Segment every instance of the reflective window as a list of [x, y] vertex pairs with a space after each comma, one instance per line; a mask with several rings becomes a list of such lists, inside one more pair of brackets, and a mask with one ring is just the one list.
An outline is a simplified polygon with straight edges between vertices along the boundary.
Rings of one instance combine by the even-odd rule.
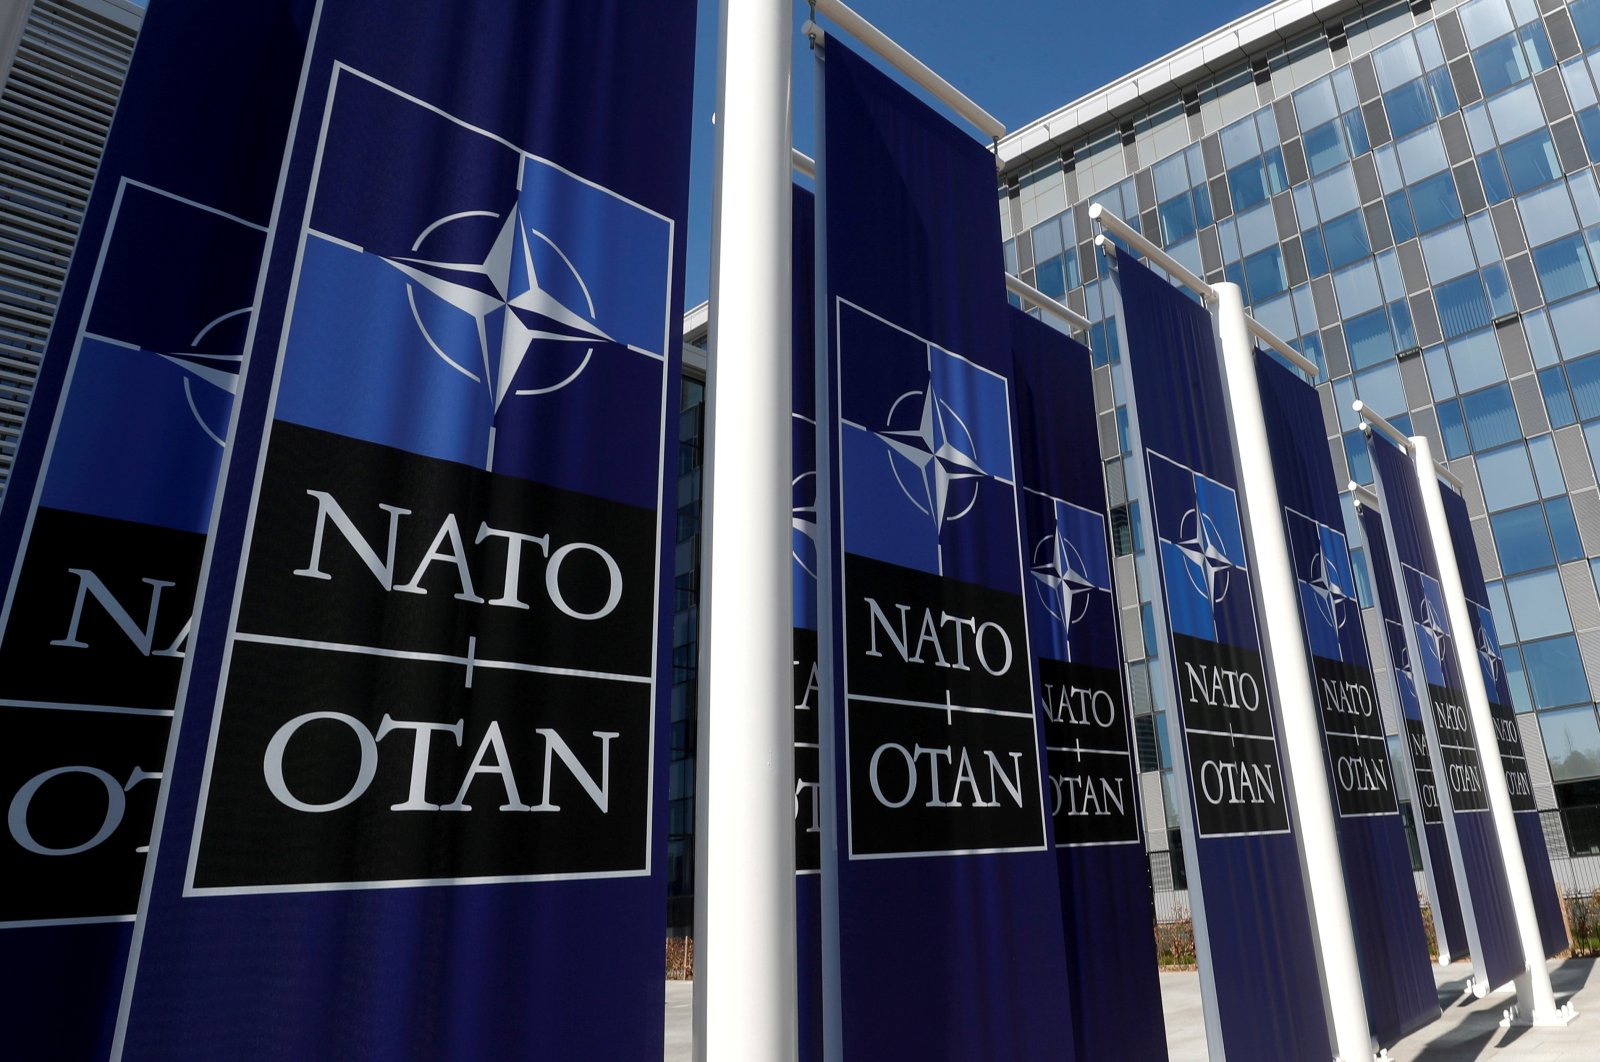
[[1303, 143], [1310, 172], [1313, 176], [1322, 174], [1348, 161], [1349, 154], [1340, 124], [1336, 121], [1330, 121], [1305, 132], [1303, 136]]
[[1377, 273], [1371, 261], [1356, 264], [1334, 275], [1333, 280], [1341, 312], [1347, 316], [1363, 312], [1381, 304], [1383, 300]]
[[[1501, 647], [1502, 657], [1502, 665], [1515, 712], [1524, 713], [1533, 711], [1534, 707], [1530, 694], [1524, 665], [1520, 649], [1514, 646], [1505, 645]], [[1508, 632], [1510, 628], [1498, 628]]]
[[1544, 128], [1545, 123], [1534, 86], [1530, 83], [1490, 98], [1486, 102], [1493, 126], [1502, 145], [1534, 130]]
[[1572, 204], [1571, 198], [1565, 185], [1553, 187], [1521, 197], [1517, 203], [1528, 242], [1532, 246], [1537, 246], [1579, 230], [1580, 225]]
[[1462, 208], [1452, 176], [1447, 171], [1413, 185], [1409, 190], [1418, 232], [1431, 231], [1462, 218]]
[[[1553, 568], [1532, 574], [1507, 579], [1506, 583], [1519, 634], [1525, 644], [1532, 640], [1556, 634], [1570, 633], [1572, 628], [1565, 599], [1557, 571]], [[1538, 671], [1532, 655], [1527, 659], [1531, 670]], [[1551, 706], [1555, 702], [1545, 701], [1541, 706]]]
[[1600, 348], [1600, 328], [1595, 327], [1600, 318], [1600, 292], [1589, 292], [1551, 307], [1548, 313], [1548, 319], [1560, 348], [1561, 356], [1570, 361], [1580, 358]]
[[1537, 501], [1539, 497], [1528, 459], [1525, 447], [1520, 444], [1496, 451], [1481, 453], [1475, 461], [1488, 509], [1492, 512]]
[[1398, 137], [1409, 133], [1436, 119], [1431, 97], [1420, 78], [1401, 85], [1382, 95], [1392, 133]]
[[1387, 316], [1383, 309], [1379, 309], [1347, 319], [1344, 324], [1347, 344], [1353, 366], [1359, 369], [1379, 364], [1392, 359], [1395, 353]]
[[1522, 434], [1508, 385], [1504, 384], [1461, 397], [1463, 412], [1474, 447], [1480, 449], [1502, 445], [1520, 439]]
[[1478, 156], [1477, 164], [1487, 203], [1496, 204], [1511, 197], [1510, 186], [1505, 174], [1499, 151], [1492, 150]]
[[1560, 497], [1566, 493], [1566, 486], [1552, 435], [1544, 434], [1528, 441], [1529, 453], [1533, 463], [1540, 494], [1545, 499]]
[[1264, 155], [1242, 164], [1229, 171], [1228, 176], [1234, 212], [1241, 212], [1288, 188], [1281, 150], [1274, 147]]
[[1558, 782], [1580, 780], [1600, 775], [1600, 729], [1592, 705], [1566, 710], [1540, 714], [1539, 721], [1553, 779]]
[[1320, 229], [1313, 227], [1302, 233], [1302, 243], [1307, 265], [1308, 276], [1313, 278], [1327, 274], [1330, 270], [1324, 243]]
[[1363, 434], [1358, 430], [1344, 434], [1344, 444], [1351, 477], [1358, 483], [1369, 486], [1374, 482], [1367, 445]]
[[1540, 708], [1553, 708], [1591, 701], [1591, 695], [1576, 641], [1571, 635], [1540, 642], [1524, 642], [1521, 648], [1536, 705]]
[[1456, 225], [1425, 236], [1420, 242], [1429, 277], [1436, 283], [1447, 280], [1471, 271], [1476, 265], [1469, 237], [1465, 225]]
[[1417, 235], [1416, 225], [1404, 192], [1395, 192], [1384, 199], [1394, 240], [1397, 244], [1403, 243]]
[[1564, 496], [1547, 500], [1545, 507], [1557, 559], [1563, 563], [1583, 559], [1585, 556], [1570, 499]]
[[1529, 78], [1532, 73], [1545, 69], [1554, 64], [1554, 57], [1542, 26], [1536, 22], [1513, 34], [1508, 34], [1473, 51], [1473, 63], [1476, 69], [1482, 90], [1487, 97]]
[[1458, 387], [1463, 391], [1474, 391], [1504, 380], [1506, 375], [1493, 330], [1486, 330], [1469, 336], [1465, 336], [1449, 344], [1449, 353]]
[[1594, 287], [1596, 278], [1582, 234], [1574, 234], [1533, 249], [1533, 260], [1547, 302], [1552, 302]]
[[1421, 75], [1423, 67], [1418, 57], [1416, 48], [1409, 35], [1375, 50], [1372, 56], [1374, 65], [1380, 84], [1387, 89], [1391, 89]]
[[1325, 221], [1356, 209], [1361, 203], [1360, 194], [1351, 168], [1345, 167], [1317, 179], [1312, 185], [1320, 219]]
[[1541, 130], [1503, 147], [1502, 156], [1511, 189], [1518, 194], [1547, 183], [1560, 175], [1560, 166], [1548, 131]]
[[1515, 312], [1515, 307], [1504, 267], [1497, 262], [1483, 268], [1482, 277], [1489, 300], [1491, 314], [1496, 318]]
[[1566, 369], [1572, 396], [1579, 419], [1586, 420], [1600, 416], [1600, 356], [1590, 356], [1567, 363]]
[[1452, 399], [1439, 402], [1436, 406], [1436, 414], [1439, 420], [1447, 457], [1453, 459], [1472, 452], [1466, 432], [1459, 403]]
[[1355, 380], [1357, 391], [1362, 400], [1384, 417], [1392, 419], [1407, 414], [1407, 406], [1397, 362], [1391, 362], [1355, 375]]
[[1502, 569], [1507, 576], [1515, 575], [1548, 566], [1555, 561], [1541, 506], [1536, 504], [1510, 510], [1491, 516], [1491, 525]]
[[1460, 7], [1459, 12], [1463, 29], [1470, 44], [1478, 46], [1512, 30], [1514, 26], [1504, 0], [1472, 0]]
[[1565, 376], [1559, 367], [1553, 367], [1539, 372], [1539, 380], [1547, 412], [1553, 428], [1559, 428], [1575, 423], [1577, 419], [1572, 400], [1567, 388]]
[[1408, 181], [1415, 182], [1446, 169], [1448, 162], [1438, 126], [1428, 126], [1395, 143], [1396, 150], [1400, 160], [1403, 173]]
[[1600, 46], [1600, 0], [1571, 0], [1568, 6], [1568, 10], [1580, 41], [1586, 50]]
[[1272, 247], [1244, 259], [1243, 267], [1251, 301], [1257, 301], [1271, 298], [1287, 290], [1287, 279], [1284, 269], [1281, 251], [1278, 247]]
[[1591, 106], [1577, 112], [1577, 119], [1590, 162], [1600, 161], [1600, 107]]
[[1345, 215], [1333, 219], [1325, 224], [1323, 229], [1326, 242], [1328, 264], [1333, 268], [1340, 268], [1372, 253], [1359, 211], [1353, 211]]
[[1323, 78], [1294, 94], [1294, 104], [1300, 125], [1304, 130], [1335, 118], [1339, 110], [1334, 93], [1331, 78]]
[[[1481, 279], [1475, 272], [1437, 286], [1433, 289], [1441, 325], [1446, 339], [1489, 326], [1492, 319]], [[1459, 385], [1464, 389], [1470, 387], [1464, 380]]]
[[1163, 243], [1167, 245], [1183, 241], [1194, 234], [1197, 227], [1190, 195], [1186, 192], [1162, 203], [1157, 207]]

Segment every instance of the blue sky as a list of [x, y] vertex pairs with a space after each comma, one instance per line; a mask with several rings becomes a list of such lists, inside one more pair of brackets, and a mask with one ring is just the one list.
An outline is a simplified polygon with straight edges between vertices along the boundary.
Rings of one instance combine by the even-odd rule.
[[[1007, 125], [1014, 129], [1264, 4], [1266, 0], [989, 0], [981, 3], [946, 0], [851, 0], [851, 7]], [[708, 289], [714, 135], [711, 117], [716, 105], [716, 39], [720, 0], [699, 0], [687, 268], [686, 308], [705, 300]], [[806, 5], [795, 3], [795, 147], [813, 154], [812, 67], [805, 40], [797, 32], [806, 17]]]

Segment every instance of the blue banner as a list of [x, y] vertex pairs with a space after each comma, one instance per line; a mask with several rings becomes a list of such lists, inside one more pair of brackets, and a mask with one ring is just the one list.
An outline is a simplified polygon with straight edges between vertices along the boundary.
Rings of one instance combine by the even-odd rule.
[[1152, 926], [1155, 920], [1149, 865], [1145, 851], [1132, 719], [1125, 681], [1103, 468], [1100, 464], [1090, 349], [1015, 308], [1010, 313], [1024, 522], [1024, 560], [1029, 569], [1028, 630], [1039, 672], [1040, 721], [1046, 747], [1047, 795], [1052, 810], [1073, 1022], [1073, 1058], [1165, 1059], [1167, 1050]]
[[793, 190], [792, 435], [793, 687], [795, 778], [795, 848], [796, 870], [799, 1058], [809, 1060], [822, 1058], [821, 854], [820, 741], [819, 715], [821, 710], [817, 637], [818, 519], [816, 458], [815, 371], [815, 197], [798, 186]]
[[89, 1059], [107, 1055], [146, 858], [214, 493], [260, 267], [310, 10], [308, 4], [219, 5], [203, 0], [163, 0], [143, 24], [64, 286], [0, 518], [0, 721], [0, 794], [9, 827], [0, 842], [0, 967], [10, 972], [0, 1006], [8, 1053], [20, 1058]]
[[1443, 506], [1472, 626], [1471, 633], [1494, 724], [1496, 741], [1504, 770], [1545, 954], [1552, 958], [1570, 947], [1565, 922], [1552, 870], [1540, 814], [1535, 803], [1525, 750], [1503, 663], [1501, 644], [1497, 634], [1466, 502], [1455, 490], [1441, 486]]
[[1378, 611], [1385, 634], [1385, 647], [1400, 714], [1402, 759], [1409, 771], [1412, 817], [1430, 897], [1433, 922], [1440, 963], [1447, 963], [1467, 956], [1468, 946], [1449, 838], [1445, 827], [1424, 719], [1410, 662], [1411, 657], [1392, 576], [1387, 535], [1380, 512], [1364, 504], [1358, 509], [1367, 556], [1377, 596]]
[[836, 845], [823, 839], [824, 890], [837, 890], [837, 921], [825, 929], [837, 966], [839, 1009], [828, 1014], [828, 1046], [851, 1058], [1060, 1058], [1070, 1042], [1066, 968], [1025, 612], [1009, 341], [992, 154], [831, 37], [827, 45], [818, 255], [825, 260], [828, 353], [818, 373], [819, 455], [825, 535], [819, 616], [837, 783]]
[[1409, 658], [1418, 699], [1427, 705], [1422, 717], [1436, 776], [1445, 782], [1437, 786], [1453, 857], [1458, 860], [1456, 879], [1475, 970], [1490, 988], [1503, 985], [1524, 970], [1504, 868], [1489, 813], [1476, 737], [1468, 707], [1432, 542], [1411, 456], [1375, 431], [1367, 439], [1380, 498], [1389, 522], [1392, 572], [1396, 577], [1396, 599], [1410, 649]]
[[1174, 734], [1187, 806], [1184, 839], [1211, 1053], [1248, 1058], [1307, 1058], [1327, 1055], [1330, 1041], [1278, 737], [1278, 719], [1257, 622], [1238, 491], [1238, 474], [1212, 321], [1205, 310], [1127, 254], [1117, 254], [1115, 276], [1120, 288], [1132, 391], [1129, 419], [1137, 424], [1160, 595], [1156, 610], [1173, 691]]
[[117, 1035], [127, 1058], [643, 1058], [662, 1052], [666, 735], [671, 563], [661, 526], [676, 475], [665, 459], [675, 446], [694, 5], [487, 0], [430, 6], [354, 0], [318, 6], [306, 61], [188, 666]]
[[1256, 352], [1257, 377], [1290, 556], [1296, 578], [1302, 630], [1318, 708], [1340, 851], [1370, 1029], [1380, 1046], [1387, 1046], [1440, 1016], [1394, 777], [1356, 590], [1354, 571], [1343, 528], [1343, 515], [1315, 388], [1270, 355]]

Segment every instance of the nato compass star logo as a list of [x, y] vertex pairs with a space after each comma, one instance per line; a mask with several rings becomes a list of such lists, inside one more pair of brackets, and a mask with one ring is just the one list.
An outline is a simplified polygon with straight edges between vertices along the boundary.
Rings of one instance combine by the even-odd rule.
[[1430, 600], [1424, 598], [1421, 604], [1420, 615], [1417, 626], [1429, 639], [1430, 647], [1435, 658], [1443, 660], [1443, 647], [1450, 634], [1441, 623]]
[[1087, 613], [1092, 592], [1099, 588], [1087, 575], [1088, 567], [1074, 545], [1057, 531], [1041, 540], [1035, 548], [1031, 571], [1036, 591], [1047, 612], [1068, 631]]
[[1493, 682], [1498, 682], [1501, 674], [1502, 662], [1502, 655], [1498, 650], [1488, 627], [1480, 626], [1477, 638], [1477, 650], [1484, 669]]
[[890, 465], [902, 491], [918, 510], [930, 517], [938, 530], [970, 513], [977, 499], [978, 481], [987, 474], [977, 461], [972, 433], [949, 403], [940, 398], [931, 376], [923, 391], [908, 391], [896, 398], [885, 417], [888, 427], [875, 433], [887, 446]]
[[1342, 630], [1347, 618], [1345, 606], [1352, 599], [1344, 588], [1338, 569], [1325, 553], [1319, 550], [1312, 562], [1311, 578], [1307, 581], [1323, 617], [1335, 631]]
[[1230, 582], [1230, 572], [1239, 566], [1225, 554], [1223, 547], [1224, 539], [1211, 517], [1192, 507], [1182, 517], [1180, 533], [1182, 537], [1175, 544], [1189, 563], [1186, 568], [1191, 584], [1214, 606], [1226, 597]]
[[791, 555], [796, 564], [814, 581], [817, 577], [817, 553], [818, 513], [816, 501], [816, 472], [807, 470], [792, 480], [792, 532]]
[[221, 315], [201, 328], [185, 350], [159, 354], [161, 358], [183, 371], [182, 385], [188, 408], [198, 426], [218, 447], [224, 446], [228, 415], [237, 389], [242, 360], [243, 334], [253, 307], [247, 306]]
[[[486, 388], [497, 411], [509, 393], [526, 397], [554, 392], [573, 382], [592, 361], [595, 344], [612, 340], [597, 324], [593, 295], [567, 255], [548, 236], [531, 226], [519, 203], [502, 213], [479, 210], [460, 212], [435, 220], [418, 235], [408, 255], [382, 259], [408, 278], [407, 294], [414, 320], [433, 352], [454, 370]], [[449, 261], [430, 256], [428, 248], [435, 237], [443, 242], [452, 226], [473, 225], [493, 233], [481, 261]], [[418, 304], [418, 291], [469, 316], [475, 324], [475, 350], [432, 330]], [[542, 271], [561, 271], [563, 286], [581, 294], [581, 306], [567, 306], [541, 278]]]

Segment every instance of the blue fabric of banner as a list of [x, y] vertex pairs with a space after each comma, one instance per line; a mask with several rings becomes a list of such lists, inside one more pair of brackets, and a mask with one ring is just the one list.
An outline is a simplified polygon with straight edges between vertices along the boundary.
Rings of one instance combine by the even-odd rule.
[[1472, 626], [1471, 634], [1495, 726], [1495, 735], [1507, 781], [1545, 954], [1552, 957], [1568, 949], [1569, 941], [1539, 812], [1534, 798], [1528, 763], [1502, 657], [1501, 646], [1490, 607], [1482, 567], [1465, 499], [1453, 490], [1441, 485], [1442, 501]]
[[212, 502], [310, 15], [310, 2], [222, 6], [202, 0], [163, 0], [143, 23], [63, 289], [0, 516], [4, 579], [0, 609], [0, 796], [12, 817], [0, 848], [0, 967], [10, 972], [0, 1006], [8, 1056], [20, 1058], [95, 1059], [107, 1057], [146, 859]]
[[316, 9], [221, 498], [118, 1032], [128, 1059], [569, 1058], [632, 1059], [661, 1054], [671, 542], [661, 531], [675, 493], [678, 392], [694, 3], [469, 1], [433, 6], [349, 0]]
[[838, 790], [837, 851], [823, 843], [824, 889], [836, 886], [839, 1013], [829, 1013], [828, 1038], [850, 1058], [1059, 1059], [1070, 1051], [1067, 979], [1024, 609], [1009, 342], [992, 156], [982, 146], [830, 37], [826, 48], [819, 256], [825, 257], [829, 354], [819, 372], [819, 459], [827, 508], [839, 516], [830, 528], [818, 618], [835, 672], [823, 676], [833, 713]]
[[1268, 354], [1256, 352], [1258, 382], [1299, 602], [1308, 663], [1314, 683], [1342, 863], [1371, 1033], [1385, 1047], [1440, 1016], [1383, 723], [1330, 454], [1323, 431], [1320, 404], [1315, 388]]
[[1039, 668], [1040, 718], [1055, 839], [1073, 1021], [1074, 1058], [1165, 1059], [1167, 1050], [1152, 926], [1155, 920], [1149, 865], [1145, 850], [1138, 765], [1124, 669], [1103, 466], [1100, 462], [1090, 350], [1016, 308], [1010, 312], [1024, 524], [1029, 636]]
[[1363, 505], [1358, 513], [1385, 639], [1384, 647], [1401, 717], [1402, 758], [1409, 771], [1413, 828], [1420, 831], [1420, 854], [1425, 863], [1425, 876], [1431, 890], [1430, 903], [1441, 961], [1452, 961], [1467, 955], [1467, 939], [1448, 834], [1444, 826], [1438, 790], [1416, 686], [1409, 666], [1410, 655], [1392, 576], [1387, 536], [1381, 512]]
[[818, 538], [815, 391], [815, 196], [797, 185], [793, 191], [792, 425], [794, 660], [794, 746], [796, 781], [795, 817], [799, 1058], [816, 1061], [822, 1057], [821, 836], [819, 693], [817, 647], [817, 606]]
[[1157, 622], [1165, 627], [1177, 725], [1175, 783], [1187, 786], [1192, 841], [1188, 875], [1203, 982], [1215, 996], [1215, 1019], [1228, 1054], [1246, 1058], [1310, 1058], [1327, 1054], [1329, 1039], [1301, 869], [1278, 741], [1277, 705], [1270, 692], [1255, 611], [1238, 491], [1238, 475], [1212, 322], [1205, 310], [1131, 257], [1120, 253], [1116, 262], [1133, 395], [1129, 414], [1137, 419], [1158, 580]]
[[1425, 728], [1437, 774], [1442, 768], [1446, 782], [1438, 791], [1455, 831], [1452, 853], [1458, 858], [1457, 881], [1465, 880], [1464, 910], [1469, 946], [1477, 965], [1492, 988], [1502, 985], [1524, 970], [1504, 867], [1490, 817], [1475, 733], [1453, 644], [1454, 639], [1439, 578], [1438, 566], [1411, 457], [1374, 431], [1368, 435], [1368, 447], [1389, 525], [1397, 603], [1411, 630], [1420, 658], [1410, 661], [1420, 701], [1426, 691]]

